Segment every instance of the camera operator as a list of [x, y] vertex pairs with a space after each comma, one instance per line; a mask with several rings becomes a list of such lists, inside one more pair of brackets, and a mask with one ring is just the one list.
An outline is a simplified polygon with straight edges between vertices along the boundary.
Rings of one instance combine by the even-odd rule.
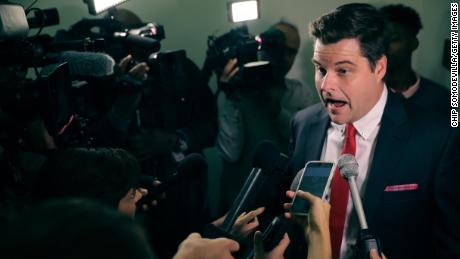
[[218, 150], [222, 157], [222, 164], [223, 170], [221, 180], [221, 212], [226, 211], [231, 204], [247, 175], [244, 174], [251, 165], [251, 154], [256, 145], [261, 141], [267, 139], [274, 141], [280, 147], [282, 152], [286, 153], [289, 139], [289, 124], [293, 113], [302, 108], [312, 103], [311, 95], [306, 87], [296, 80], [284, 78], [292, 66], [300, 44], [300, 37], [296, 26], [284, 21], [280, 21], [269, 28], [265, 33], [272, 43], [265, 51], [273, 69], [274, 79], [269, 85], [257, 86], [257, 90], [238, 90], [232, 83], [232, 79], [238, 74], [237, 59], [231, 59], [224, 68], [219, 80], [220, 87], [227, 94], [218, 96], [218, 116], [219, 130], [216, 143]]

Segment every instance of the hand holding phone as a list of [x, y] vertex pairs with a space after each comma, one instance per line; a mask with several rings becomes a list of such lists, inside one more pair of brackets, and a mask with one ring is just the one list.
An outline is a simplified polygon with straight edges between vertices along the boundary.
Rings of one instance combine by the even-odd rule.
[[301, 190], [305, 192], [308, 192], [322, 199], [324, 199], [329, 191], [330, 186], [334, 170], [335, 170], [335, 162], [315, 161], [309, 161], [306, 165], [300, 178], [299, 183], [296, 189], [296, 195], [294, 196], [290, 210], [293, 215], [302, 215], [304, 216], [308, 214], [310, 208], [310, 204], [307, 200], [297, 196], [297, 191]]

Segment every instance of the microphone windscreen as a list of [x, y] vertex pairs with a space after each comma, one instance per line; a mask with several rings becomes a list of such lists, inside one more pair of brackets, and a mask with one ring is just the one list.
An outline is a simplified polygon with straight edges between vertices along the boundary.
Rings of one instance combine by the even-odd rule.
[[355, 157], [353, 155], [349, 154], [343, 154], [339, 159], [337, 164], [340, 170], [341, 175], [346, 178], [352, 177], [356, 177], [358, 174], [358, 169], [359, 167]]
[[59, 62], [67, 62], [69, 65], [70, 74], [73, 76], [89, 78], [93, 78], [109, 76], [113, 75], [114, 71], [115, 61], [112, 57], [104, 53], [90, 52], [68, 51], [62, 51], [59, 57]]
[[259, 143], [255, 150], [252, 162], [253, 167], [255, 167], [260, 168], [269, 172], [271, 172], [275, 170], [278, 164], [280, 157], [280, 151], [275, 144], [271, 141], [266, 140]]
[[185, 177], [190, 177], [198, 175], [205, 173], [207, 173], [208, 167], [207, 163], [203, 156], [199, 154], [195, 153], [194, 153], [187, 155], [178, 165], [177, 169], [177, 173], [184, 176]]

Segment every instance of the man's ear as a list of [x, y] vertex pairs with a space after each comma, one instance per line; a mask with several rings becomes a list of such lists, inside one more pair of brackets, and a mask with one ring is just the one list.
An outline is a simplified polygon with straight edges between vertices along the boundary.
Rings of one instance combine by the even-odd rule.
[[382, 55], [382, 57], [378, 60], [377, 61], [375, 67], [375, 71], [374, 71], [379, 80], [383, 80], [384, 77], [386, 73], [387, 69], [387, 59], [386, 55]]

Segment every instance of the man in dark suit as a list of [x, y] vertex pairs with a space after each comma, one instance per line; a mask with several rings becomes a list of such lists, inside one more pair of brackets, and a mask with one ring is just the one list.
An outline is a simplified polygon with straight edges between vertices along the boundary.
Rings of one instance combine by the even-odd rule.
[[[366, 4], [346, 4], [320, 17], [311, 24], [310, 31], [314, 41], [313, 62], [315, 66], [315, 81], [322, 103], [300, 111], [292, 121], [292, 172], [297, 173], [309, 160], [323, 160], [336, 161], [341, 153], [353, 153], [359, 163], [359, 173], [357, 180], [370, 230], [380, 239], [382, 248], [388, 258], [460, 258], [460, 230], [458, 222], [460, 218], [459, 192], [455, 188], [460, 181], [459, 171], [455, 163], [459, 163], [458, 149], [460, 145], [458, 132], [450, 128], [448, 121], [443, 121], [422, 108], [406, 102], [402, 97], [387, 90], [384, 81], [387, 65], [383, 33], [385, 22], [374, 7]], [[331, 210], [330, 217], [331, 239], [333, 258], [352, 258], [352, 248], [356, 243], [359, 227], [350, 197], [347, 183], [336, 171], [332, 182], [330, 194]]]

